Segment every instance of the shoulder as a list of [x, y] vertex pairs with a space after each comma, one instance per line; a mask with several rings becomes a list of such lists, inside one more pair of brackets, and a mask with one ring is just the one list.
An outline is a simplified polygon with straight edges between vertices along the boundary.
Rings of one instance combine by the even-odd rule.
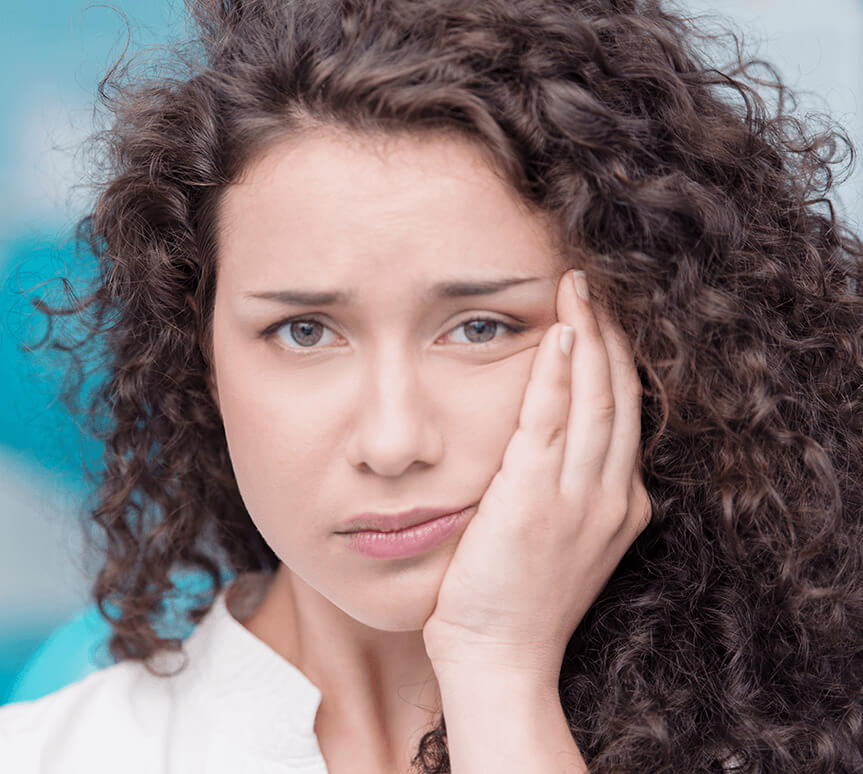
[[183, 672], [166, 677], [151, 674], [142, 663], [129, 661], [116, 664], [92, 673], [80, 680], [39, 699], [0, 706], [0, 760], [16, 764], [4, 769], [19, 774], [52, 774], [56, 772], [97, 772], [114, 770], [117, 760], [124, 760], [123, 769], [130, 772], [160, 770], [158, 753], [169, 737], [179, 698]]

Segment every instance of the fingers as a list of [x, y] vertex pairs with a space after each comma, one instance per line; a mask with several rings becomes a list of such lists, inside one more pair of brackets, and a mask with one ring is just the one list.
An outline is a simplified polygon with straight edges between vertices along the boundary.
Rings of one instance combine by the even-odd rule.
[[572, 281], [574, 272], [568, 272], [563, 278], [558, 289], [558, 316], [561, 321], [571, 324], [575, 330], [575, 343], [572, 358], [572, 404], [567, 427], [567, 435], [560, 483], [561, 491], [573, 493], [583, 491], [592, 481], [600, 479], [611, 437], [615, 411], [615, 404], [609, 360], [604, 339], [589, 300], [579, 296]]
[[576, 333], [575, 350], [573, 354], [572, 400], [561, 483], [562, 491], [579, 492], [589, 479], [600, 480], [607, 492], [629, 492], [634, 469], [637, 463], [641, 431], [641, 402], [642, 390], [630, 345], [625, 333], [603, 308], [580, 296], [569, 286], [570, 272], [561, 283], [558, 296], [558, 318], [574, 326]]
[[[603, 470], [603, 481], [609, 491], [625, 491], [630, 484], [635, 467], [639, 464], [639, 451], [641, 439], [642, 387], [635, 364], [631, 346], [623, 330], [609, 318], [608, 313], [600, 307], [596, 307], [595, 311], [608, 355], [615, 408], [612, 433]], [[634, 472], [640, 477], [640, 469]]]
[[570, 353], [562, 351], [560, 341], [565, 324], [556, 322], [545, 332], [533, 361], [531, 373], [524, 393], [517, 427], [505, 452], [501, 472], [506, 476], [512, 473], [515, 477], [528, 476], [529, 480], [548, 481], [549, 487], [558, 481], [562, 464], [568, 414], [570, 410], [571, 378]]
[[[571, 271], [564, 274], [558, 285], [557, 306], [559, 322], [546, 330], [535, 357], [521, 407], [518, 426], [505, 452], [501, 473], [506, 478], [547, 482], [565, 494], [576, 495], [594, 488], [599, 481], [604, 491], [621, 493], [624, 499], [641, 479], [637, 468], [641, 430], [641, 385], [626, 334], [601, 307], [594, 307], [588, 299], [577, 295]], [[560, 344], [561, 333], [566, 326], [573, 327], [574, 339], [571, 354], [563, 354]], [[639, 491], [645, 501], [646, 494], [641, 483]]]

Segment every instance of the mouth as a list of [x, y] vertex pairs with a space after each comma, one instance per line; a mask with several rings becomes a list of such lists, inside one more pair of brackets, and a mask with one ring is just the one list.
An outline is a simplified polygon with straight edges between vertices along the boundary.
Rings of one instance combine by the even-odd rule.
[[451, 535], [455, 533], [466, 523], [476, 510], [476, 506], [468, 506], [461, 511], [440, 515], [429, 520], [398, 530], [385, 531], [363, 530], [348, 533], [350, 549], [375, 559], [398, 559], [417, 556], [427, 552], [444, 541]]
[[367, 512], [359, 515], [346, 522], [343, 529], [337, 530], [335, 534], [351, 534], [359, 532], [393, 533], [420, 526], [444, 517], [460, 513], [467, 509], [470, 505], [438, 508], [428, 507], [420, 507], [396, 513], [381, 513]]

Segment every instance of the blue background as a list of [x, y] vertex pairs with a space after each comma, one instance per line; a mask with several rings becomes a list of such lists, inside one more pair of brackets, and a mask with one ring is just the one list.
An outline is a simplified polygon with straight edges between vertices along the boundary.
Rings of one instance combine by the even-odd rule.
[[[0, 36], [0, 287], [0, 505], [0, 702], [40, 696], [106, 662], [106, 653], [85, 645], [97, 642], [107, 629], [87, 602], [89, 583], [96, 570], [96, 559], [84, 557], [79, 524], [88, 494], [82, 466], [99, 467], [101, 449], [79, 431], [80, 418], [71, 416], [58, 400], [64, 360], [41, 349], [31, 356], [22, 351], [24, 341], [38, 339], [44, 331], [43, 317], [32, 310], [27, 298], [44, 294], [55, 303], [61, 301], [60, 284], [49, 279], [59, 274], [86, 279], [92, 267], [85, 256], [76, 255], [71, 242], [72, 227], [94, 197], [87, 185], [90, 169], [81, 143], [94, 128], [97, 81], [127, 43], [123, 18], [108, 8], [74, 0], [44, 0], [36, 4], [5, 3]], [[863, 2], [859, 0], [823, 0], [815, 4], [793, 0], [717, 0], [709, 4], [694, 0], [685, 4], [693, 11], [727, 12], [762, 56], [775, 63], [789, 84], [807, 90], [801, 100], [804, 109], [829, 110], [861, 145], [863, 132]], [[131, 24], [130, 54], [146, 55], [146, 48], [184, 34], [183, 3], [157, 0], [119, 0], [112, 5], [125, 13]], [[863, 220], [863, 175], [858, 169], [840, 189], [839, 210], [858, 226]]]

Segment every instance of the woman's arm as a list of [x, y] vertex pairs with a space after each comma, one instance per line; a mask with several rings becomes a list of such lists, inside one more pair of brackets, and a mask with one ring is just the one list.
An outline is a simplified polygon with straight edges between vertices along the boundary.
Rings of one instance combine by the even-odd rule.
[[499, 672], [468, 667], [448, 669], [438, 674], [452, 774], [478, 774], [491, 771], [501, 774], [588, 774], [589, 770], [570, 732], [556, 686], [539, 680], [531, 673]]

